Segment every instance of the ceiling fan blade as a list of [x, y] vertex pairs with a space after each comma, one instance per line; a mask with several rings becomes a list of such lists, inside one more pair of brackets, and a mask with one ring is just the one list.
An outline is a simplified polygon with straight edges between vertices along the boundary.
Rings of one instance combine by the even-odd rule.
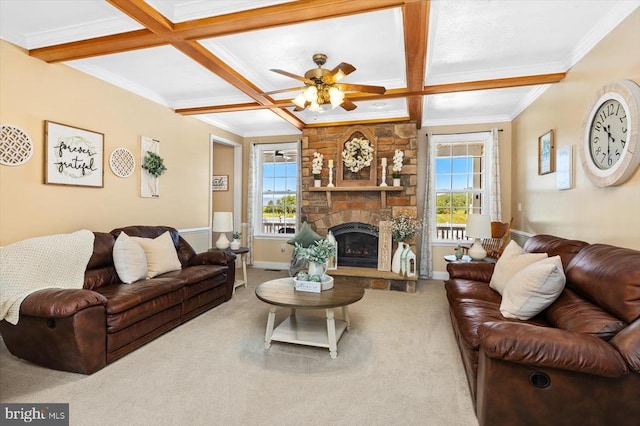
[[277, 69], [270, 69], [270, 71], [284, 75], [288, 77], [302, 81], [309, 84], [313, 84], [314, 83], [310, 80], [306, 78], [283, 70]]
[[324, 76], [323, 81], [328, 84], [335, 83], [356, 70], [354, 66], [348, 63], [342, 62], [333, 69], [326, 75]]
[[386, 88], [382, 86], [378, 86], [358, 84], [337, 84], [336, 86], [341, 90], [345, 92], [361, 92], [368, 93], [383, 94], [386, 92]]
[[351, 111], [357, 108], [357, 107], [353, 102], [346, 98], [345, 98], [343, 102], [340, 106], [347, 111]]
[[276, 90], [273, 91], [260, 93], [260, 95], [270, 95], [280, 93], [288, 92], [290, 91], [303, 90], [307, 88], [307, 86], [304, 86], [300, 87], [296, 87], [284, 89]]

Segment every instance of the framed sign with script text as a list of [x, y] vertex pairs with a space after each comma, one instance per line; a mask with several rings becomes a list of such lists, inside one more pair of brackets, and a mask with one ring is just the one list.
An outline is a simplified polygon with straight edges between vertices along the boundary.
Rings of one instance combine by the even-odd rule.
[[104, 165], [104, 135], [99, 133], [45, 120], [45, 184], [52, 184], [97, 187], [103, 187]]

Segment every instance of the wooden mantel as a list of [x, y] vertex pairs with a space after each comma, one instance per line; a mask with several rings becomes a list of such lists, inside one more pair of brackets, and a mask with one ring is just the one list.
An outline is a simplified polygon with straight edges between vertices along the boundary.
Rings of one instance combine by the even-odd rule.
[[331, 207], [332, 205], [331, 196], [331, 192], [345, 192], [349, 191], [354, 192], [380, 192], [381, 198], [381, 207], [386, 209], [386, 192], [391, 191], [402, 191], [404, 187], [400, 186], [372, 186], [368, 187], [348, 186], [342, 186], [340, 187], [309, 187], [308, 190], [312, 192], [326, 192], [328, 206]]

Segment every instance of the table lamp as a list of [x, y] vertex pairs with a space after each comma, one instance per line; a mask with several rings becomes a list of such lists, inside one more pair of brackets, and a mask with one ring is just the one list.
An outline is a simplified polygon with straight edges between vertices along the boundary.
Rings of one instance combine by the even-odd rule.
[[221, 249], [228, 249], [230, 242], [226, 236], [226, 232], [233, 232], [233, 219], [232, 212], [214, 212], [212, 232], [220, 232], [219, 238], [216, 242], [216, 248]]
[[481, 260], [485, 258], [487, 254], [481, 243], [481, 239], [491, 237], [491, 218], [487, 215], [470, 214], [467, 219], [466, 232], [466, 237], [471, 237], [475, 239], [473, 245], [469, 248], [468, 253], [472, 260]]

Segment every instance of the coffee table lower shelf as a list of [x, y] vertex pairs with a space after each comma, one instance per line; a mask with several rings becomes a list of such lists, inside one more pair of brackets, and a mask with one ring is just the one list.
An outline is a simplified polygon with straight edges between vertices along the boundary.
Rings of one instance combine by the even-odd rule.
[[[271, 337], [271, 341], [275, 341], [326, 348], [330, 348], [330, 345], [326, 318], [307, 316], [289, 316], [284, 320], [275, 328]], [[334, 320], [335, 324], [335, 338], [337, 342], [347, 328], [347, 322], [342, 320]]]

